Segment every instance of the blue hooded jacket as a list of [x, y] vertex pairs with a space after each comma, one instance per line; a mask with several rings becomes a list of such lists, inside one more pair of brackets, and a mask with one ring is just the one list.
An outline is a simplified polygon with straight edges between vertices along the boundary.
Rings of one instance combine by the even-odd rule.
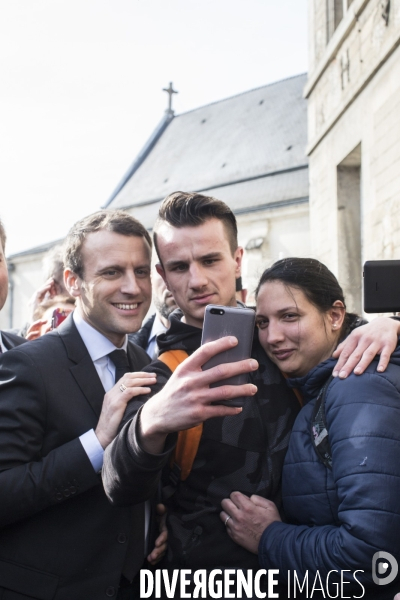
[[[318, 570], [323, 581], [331, 570], [344, 571], [345, 593], [361, 597], [362, 589], [352, 575], [355, 570], [364, 570], [355, 576], [370, 593], [379, 590], [379, 599], [386, 589], [389, 597], [393, 598], [393, 592], [388, 592], [400, 578], [386, 588], [372, 583], [372, 557], [378, 551], [390, 552], [400, 564], [400, 345], [391, 357], [390, 364], [384, 373], [376, 372], [377, 360], [372, 361], [365, 374], [358, 376], [352, 374], [345, 380], [333, 379], [328, 387], [325, 401], [327, 426], [332, 455], [332, 472], [322, 464], [312, 443], [311, 426], [312, 412], [319, 392], [331, 374], [336, 361], [332, 359], [322, 362], [304, 377], [288, 380], [288, 384], [302, 391], [305, 403], [294, 424], [283, 470], [283, 504], [288, 523], [274, 522], [264, 532], [259, 543], [259, 556], [261, 567], [268, 569], [279, 569], [279, 580], [287, 583], [288, 571], [295, 572], [302, 581], [307, 571], [312, 578]], [[339, 582], [340, 576], [332, 573], [330, 578]], [[367, 593], [366, 597], [378, 598], [376, 592], [371, 596]]]

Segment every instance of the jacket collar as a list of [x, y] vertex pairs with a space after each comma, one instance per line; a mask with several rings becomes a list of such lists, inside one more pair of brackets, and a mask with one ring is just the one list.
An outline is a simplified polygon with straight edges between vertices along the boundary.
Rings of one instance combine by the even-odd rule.
[[322, 362], [312, 369], [304, 376], [295, 378], [289, 378], [286, 380], [289, 387], [296, 388], [301, 392], [305, 404], [306, 403], [315, 398], [332, 373], [337, 360], [333, 358], [330, 358]]
[[166, 332], [158, 335], [157, 342], [160, 354], [171, 349], [182, 349], [190, 354], [199, 348], [201, 344], [202, 329], [182, 322], [183, 314], [181, 310], [177, 308], [169, 315], [170, 327]]

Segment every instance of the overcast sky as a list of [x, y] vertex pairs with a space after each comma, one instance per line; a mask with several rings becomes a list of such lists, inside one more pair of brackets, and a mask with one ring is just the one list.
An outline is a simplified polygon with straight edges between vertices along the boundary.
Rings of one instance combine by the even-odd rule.
[[175, 113], [179, 113], [307, 70], [307, 0], [145, 0], [0, 0], [0, 82], [2, 99], [0, 117], [0, 213], [8, 232], [7, 254], [18, 252], [64, 236], [74, 221], [99, 208], [109, 197], [162, 116], [167, 104], [167, 95], [161, 91], [171, 80], [179, 93], [173, 97]]

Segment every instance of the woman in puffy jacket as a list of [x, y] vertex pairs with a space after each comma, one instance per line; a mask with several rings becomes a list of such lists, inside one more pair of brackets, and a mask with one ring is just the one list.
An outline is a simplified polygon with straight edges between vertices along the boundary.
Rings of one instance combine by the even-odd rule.
[[237, 491], [223, 501], [221, 518], [233, 540], [259, 555], [261, 568], [280, 570], [274, 577], [288, 587], [288, 597], [322, 597], [391, 599], [400, 589], [397, 564], [400, 560], [400, 347], [396, 348], [386, 372], [378, 372], [376, 359], [360, 377], [352, 374], [345, 380], [331, 377], [335, 364], [332, 353], [345, 335], [354, 316], [347, 314], [342, 290], [333, 274], [321, 262], [311, 259], [287, 258], [276, 263], [264, 272], [257, 289], [257, 320], [260, 341], [266, 353], [288, 378], [288, 384], [300, 392], [304, 405], [297, 418], [292, 432], [283, 472], [283, 489], [284, 523], [273, 502], [257, 496], [249, 498]]

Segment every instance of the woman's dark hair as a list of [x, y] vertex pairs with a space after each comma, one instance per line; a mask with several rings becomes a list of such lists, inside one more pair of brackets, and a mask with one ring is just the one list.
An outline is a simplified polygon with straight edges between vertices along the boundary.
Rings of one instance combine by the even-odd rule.
[[[346, 308], [346, 306], [342, 288], [333, 273], [322, 263], [316, 259], [291, 257], [280, 260], [274, 263], [271, 267], [266, 269], [262, 275], [257, 287], [255, 294], [257, 298], [261, 287], [268, 281], [280, 281], [286, 285], [300, 289], [311, 303], [322, 312], [326, 312], [331, 308], [335, 301], [340, 300]], [[346, 318], [342, 328], [342, 332], [346, 331], [350, 315], [346, 315]]]
[[322, 311], [325, 312], [330, 309], [336, 300], [341, 300], [345, 306], [343, 291], [336, 278], [330, 270], [323, 264], [316, 259], [291, 257], [283, 259], [276, 262], [269, 268], [264, 271], [258, 284], [256, 291], [256, 299], [262, 285], [268, 281], [278, 280], [288, 285], [301, 289], [309, 301]]

